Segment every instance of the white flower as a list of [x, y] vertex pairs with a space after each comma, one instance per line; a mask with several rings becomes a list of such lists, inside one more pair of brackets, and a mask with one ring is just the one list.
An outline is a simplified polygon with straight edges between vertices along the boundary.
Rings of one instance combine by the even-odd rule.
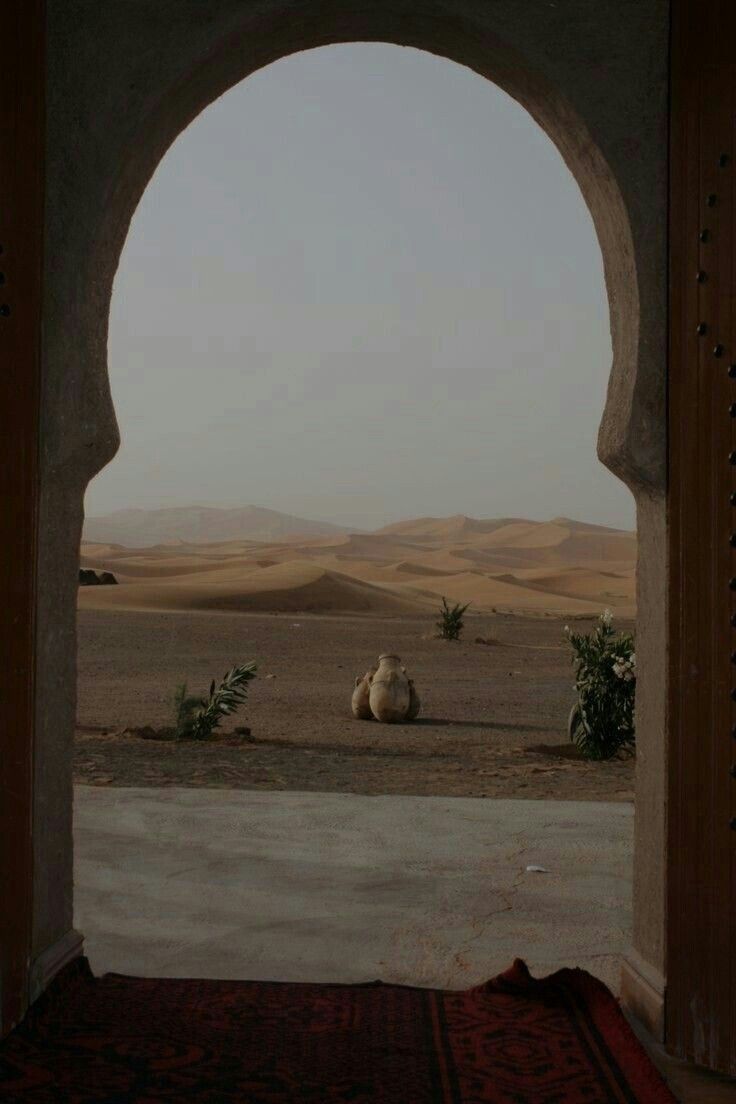
[[630, 657], [630, 661], [629, 661], [632, 667], [632, 668], [636, 666], [636, 657], [635, 653], [632, 652], [631, 656]]
[[612, 611], [608, 608], [606, 608], [601, 615], [600, 619], [605, 626], [610, 626], [613, 620], [613, 616]]

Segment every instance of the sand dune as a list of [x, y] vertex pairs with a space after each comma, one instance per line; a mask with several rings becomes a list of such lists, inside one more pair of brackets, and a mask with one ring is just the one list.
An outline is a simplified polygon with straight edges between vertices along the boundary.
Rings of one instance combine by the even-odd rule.
[[400, 575], [410, 575], [418, 577], [427, 576], [443, 577], [447, 574], [443, 569], [429, 565], [408, 561], [402, 561], [392, 566], [392, 570]]
[[[394, 523], [378, 530], [378, 535], [394, 535], [424, 539], [452, 540], [480, 535], [485, 535], [514, 523], [512, 519], [493, 519], [483, 520], [470, 518], [464, 515], [455, 515], [445, 518], [428, 517]], [[521, 522], [526, 525], [535, 523]]]
[[602, 608], [598, 602], [592, 605], [590, 601], [570, 595], [564, 595], [547, 592], [532, 586], [528, 587], [512, 575], [500, 577], [488, 577], [481, 574], [468, 572], [424, 581], [423, 595], [426, 599], [435, 594], [435, 609], [443, 595], [450, 602], [472, 603], [477, 610], [529, 611], [565, 614], [585, 614]]
[[114, 572], [121, 586], [80, 588], [80, 606], [85, 608], [270, 610], [404, 614], [435, 610], [442, 595], [453, 601], [469, 602], [478, 613], [492, 609], [565, 615], [595, 613], [608, 606], [621, 616], [634, 616], [636, 544], [635, 534], [562, 518], [543, 523], [516, 518], [478, 520], [458, 515], [448, 518], [421, 518], [391, 525], [375, 533], [338, 532], [258, 541], [243, 537], [229, 541], [163, 543], [135, 548], [111, 541], [87, 542], [81, 546], [81, 566]]
[[85, 600], [86, 594], [80, 591], [80, 604], [86, 608], [158, 610], [208, 610], [300, 612], [414, 613], [426, 606], [418, 596], [407, 595], [308, 563], [298, 561], [250, 570], [244, 564], [242, 570], [197, 575], [196, 580], [162, 580], [157, 576], [147, 582], [119, 580], [125, 585], [89, 588], [98, 591], [97, 601]]

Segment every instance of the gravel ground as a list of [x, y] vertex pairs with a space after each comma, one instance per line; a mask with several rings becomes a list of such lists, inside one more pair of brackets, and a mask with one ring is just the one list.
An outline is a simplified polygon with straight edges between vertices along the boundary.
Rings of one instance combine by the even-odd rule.
[[[559, 618], [504, 615], [467, 617], [463, 641], [452, 644], [435, 639], [433, 619], [274, 614], [85, 612], [79, 612], [79, 688], [75, 780], [97, 785], [241, 787], [245, 789], [621, 801], [633, 801], [633, 759], [592, 764], [570, 757], [565, 721], [574, 698], [570, 654]], [[201, 693], [232, 664], [255, 660], [260, 671], [243, 710], [223, 728], [223, 737], [207, 744], [147, 740], [123, 731], [129, 727], [170, 725], [175, 685], [186, 680], [190, 693]], [[405, 726], [353, 720], [349, 709], [354, 680], [386, 650], [400, 654], [422, 698], [421, 718]], [[252, 733], [246, 740], [231, 736], [236, 725], [247, 725]], [[494, 643], [474, 643], [478, 636]]]

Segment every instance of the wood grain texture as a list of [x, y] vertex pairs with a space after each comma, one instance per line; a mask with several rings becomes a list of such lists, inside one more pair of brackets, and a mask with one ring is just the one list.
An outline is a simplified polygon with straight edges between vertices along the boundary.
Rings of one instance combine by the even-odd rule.
[[43, 174], [44, 0], [6, 0], [2, 7], [2, 32], [0, 39], [0, 334], [0, 547], [0, 735], [0, 899], [5, 907], [0, 908], [0, 978], [2, 990], [2, 1032], [7, 1032], [22, 1016], [27, 998], [32, 902], [32, 814], [34, 623], [38, 470], [43, 211]]
[[736, 704], [730, 695], [736, 684], [736, 630], [730, 620], [736, 612], [736, 592], [729, 583], [736, 574], [736, 551], [730, 543], [736, 528], [736, 512], [729, 499], [736, 486], [736, 468], [729, 456], [736, 447], [735, 421], [729, 406], [736, 401], [736, 381], [728, 366], [736, 363], [736, 335], [734, 331], [734, 218], [736, 138], [734, 123], [736, 75], [736, 9], [726, 0], [703, 5], [696, 0], [675, 0], [673, 9], [671, 143], [669, 436], [670, 617], [669, 694], [668, 986], [666, 1019], [667, 1045], [673, 1054], [736, 1075], [734, 996], [736, 945], [733, 939], [736, 835], [729, 822], [736, 813], [736, 783], [730, 768], [736, 761]]

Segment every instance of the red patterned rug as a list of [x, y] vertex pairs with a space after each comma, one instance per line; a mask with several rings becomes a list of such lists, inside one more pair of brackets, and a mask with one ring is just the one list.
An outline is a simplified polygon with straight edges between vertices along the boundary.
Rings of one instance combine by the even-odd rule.
[[674, 1104], [674, 1100], [631, 1031], [609, 991], [588, 973], [565, 969], [543, 980], [534, 980], [521, 960], [495, 980], [460, 993], [387, 985], [327, 985], [206, 980], [142, 979], [113, 974], [94, 979], [84, 958], [66, 968], [21, 1024], [0, 1046], [0, 1100], [5, 1104], [157, 1104], [162, 1101], [216, 1104], [512, 1104]]

